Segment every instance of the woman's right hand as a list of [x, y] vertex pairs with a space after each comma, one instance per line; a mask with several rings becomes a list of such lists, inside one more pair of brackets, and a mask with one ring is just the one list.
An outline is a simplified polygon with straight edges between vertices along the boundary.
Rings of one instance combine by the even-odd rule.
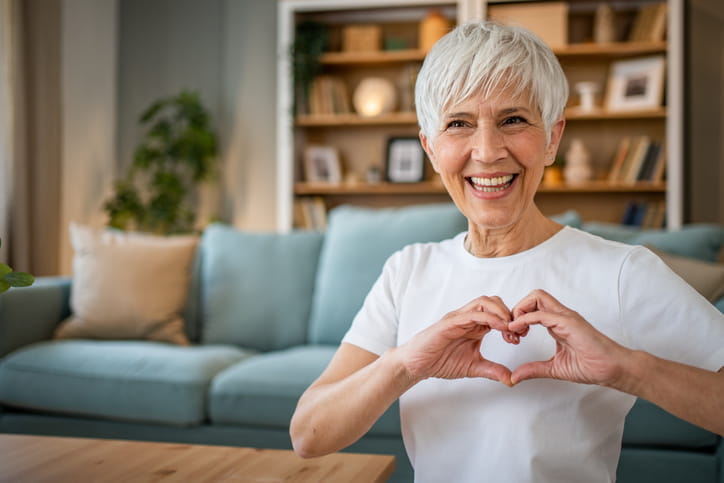
[[501, 331], [509, 342], [517, 336], [508, 332], [507, 327], [512, 318], [509, 310], [499, 297], [482, 296], [470, 302], [464, 306], [447, 314], [439, 321], [417, 334], [405, 344], [397, 348], [398, 354], [410, 378], [416, 381], [431, 378], [455, 379], [470, 377], [482, 377], [502, 382], [507, 385], [511, 385], [511, 371], [505, 366], [485, 359], [480, 351], [482, 340], [492, 329]]

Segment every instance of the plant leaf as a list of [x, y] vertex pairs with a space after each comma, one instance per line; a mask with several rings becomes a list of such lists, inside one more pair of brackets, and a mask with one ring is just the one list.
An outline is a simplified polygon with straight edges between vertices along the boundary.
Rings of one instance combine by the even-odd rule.
[[8, 264], [0, 263], [0, 277], [2, 277], [6, 275], [7, 274], [12, 272], [12, 268], [7, 265]]
[[25, 272], [12, 272], [2, 276], [3, 280], [11, 286], [16, 287], [26, 287], [32, 285], [34, 281], [34, 277], [30, 274]]
[[0, 279], [0, 293], [7, 291], [10, 287], [10, 285], [1, 278]]

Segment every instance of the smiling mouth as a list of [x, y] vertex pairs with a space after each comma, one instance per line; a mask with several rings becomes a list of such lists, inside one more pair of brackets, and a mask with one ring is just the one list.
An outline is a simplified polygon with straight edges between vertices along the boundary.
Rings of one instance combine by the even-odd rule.
[[511, 185], [517, 176], [517, 173], [508, 175], [493, 177], [470, 177], [466, 178], [471, 187], [477, 191], [482, 192], [491, 193], [505, 190]]

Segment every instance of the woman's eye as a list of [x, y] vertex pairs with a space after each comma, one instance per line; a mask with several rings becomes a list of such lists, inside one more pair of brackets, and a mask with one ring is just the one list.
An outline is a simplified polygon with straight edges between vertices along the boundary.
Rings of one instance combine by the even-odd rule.
[[520, 116], [513, 116], [506, 118], [503, 122], [504, 125], [513, 125], [517, 124], [526, 123], [527, 121], [526, 119]]
[[458, 120], [452, 120], [454, 121], [450, 121], [447, 125], [447, 128], [460, 128], [465, 126], [465, 125], [464, 121]]

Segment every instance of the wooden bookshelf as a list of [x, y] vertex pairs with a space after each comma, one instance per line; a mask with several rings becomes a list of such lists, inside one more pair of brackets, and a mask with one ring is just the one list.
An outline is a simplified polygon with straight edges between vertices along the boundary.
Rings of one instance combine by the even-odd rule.
[[[595, 179], [606, 180], [621, 140], [628, 136], [645, 136], [666, 146], [666, 180], [657, 183], [641, 182], [629, 184], [593, 181], [577, 185], [541, 185], [536, 198], [547, 215], [560, 212], [562, 208], [579, 210], [586, 220], [618, 221], [628, 200], [643, 200], [652, 203], [667, 201], [669, 227], [676, 228], [681, 223], [681, 120], [681, 83], [675, 72], [682, 59], [680, 32], [670, 30], [666, 41], [622, 41], [627, 36], [619, 31], [618, 41], [607, 43], [590, 43], [593, 13], [601, 0], [569, 8], [569, 44], [552, 48], [560, 60], [571, 87], [569, 106], [565, 111], [566, 129], [558, 154], [564, 158], [573, 138], [580, 138], [590, 154]], [[369, 169], [373, 167], [384, 170], [386, 141], [393, 137], [417, 136], [417, 117], [409, 100], [402, 102], [402, 79], [414, 74], [424, 60], [426, 52], [416, 48], [414, 39], [401, 49], [366, 52], [326, 52], [319, 58], [323, 75], [342, 79], [351, 98], [360, 80], [369, 77], [384, 77], [398, 86], [402, 110], [373, 117], [364, 117], [353, 113], [292, 115], [288, 95], [291, 91], [289, 65], [282, 62], [279, 69], [280, 101], [282, 135], [279, 140], [279, 205], [282, 230], [291, 227], [293, 200], [316, 198], [328, 209], [346, 202], [368, 206], [395, 206], [449, 199], [442, 185], [427, 166], [427, 182], [409, 184], [352, 182], [334, 185], [305, 182], [302, 168], [304, 148], [309, 145], [330, 145], [338, 150], [345, 179], [364, 180]], [[387, 12], [414, 12], [395, 25], [396, 34], [406, 28], [416, 32], [418, 20], [431, 8], [443, 7], [452, 23], [474, 20], [492, 1], [481, 0], [482, 9], [470, 9], [470, 4], [459, 0], [425, 0], [406, 2], [403, 6], [393, 0], [370, 0], [364, 7], [355, 0], [331, 0], [323, 5], [317, 0], [282, 0], [280, 13], [291, 26], [307, 19], [328, 23], [335, 32], [353, 23], [376, 23], [385, 29], [388, 21]], [[666, 56], [666, 100], [661, 107], [652, 109], [611, 111], [604, 109], [610, 69], [615, 61], [654, 55]], [[598, 83], [597, 109], [581, 111], [575, 84], [584, 81]], [[629, 24], [648, 0], [634, 0], [624, 6], [615, 6], [618, 25]], [[669, 16], [677, 17], [676, 3], [669, 0]], [[288, 45], [288, 39], [280, 38], [280, 46]]]
[[[336, 184], [299, 182], [294, 184], [294, 191], [296, 195], [313, 196], [338, 195], [355, 195], [359, 196], [376, 195], [435, 194], [443, 194], [447, 192], [440, 182], [434, 181], [417, 183], [348, 183]], [[667, 190], [665, 183], [652, 183], [642, 182], [631, 184], [618, 183], [614, 184], [604, 181], [593, 181], [574, 185], [563, 184], [557, 185], [549, 185], [543, 184], [538, 188], [539, 193], [555, 194], [608, 193], [663, 193]]]

